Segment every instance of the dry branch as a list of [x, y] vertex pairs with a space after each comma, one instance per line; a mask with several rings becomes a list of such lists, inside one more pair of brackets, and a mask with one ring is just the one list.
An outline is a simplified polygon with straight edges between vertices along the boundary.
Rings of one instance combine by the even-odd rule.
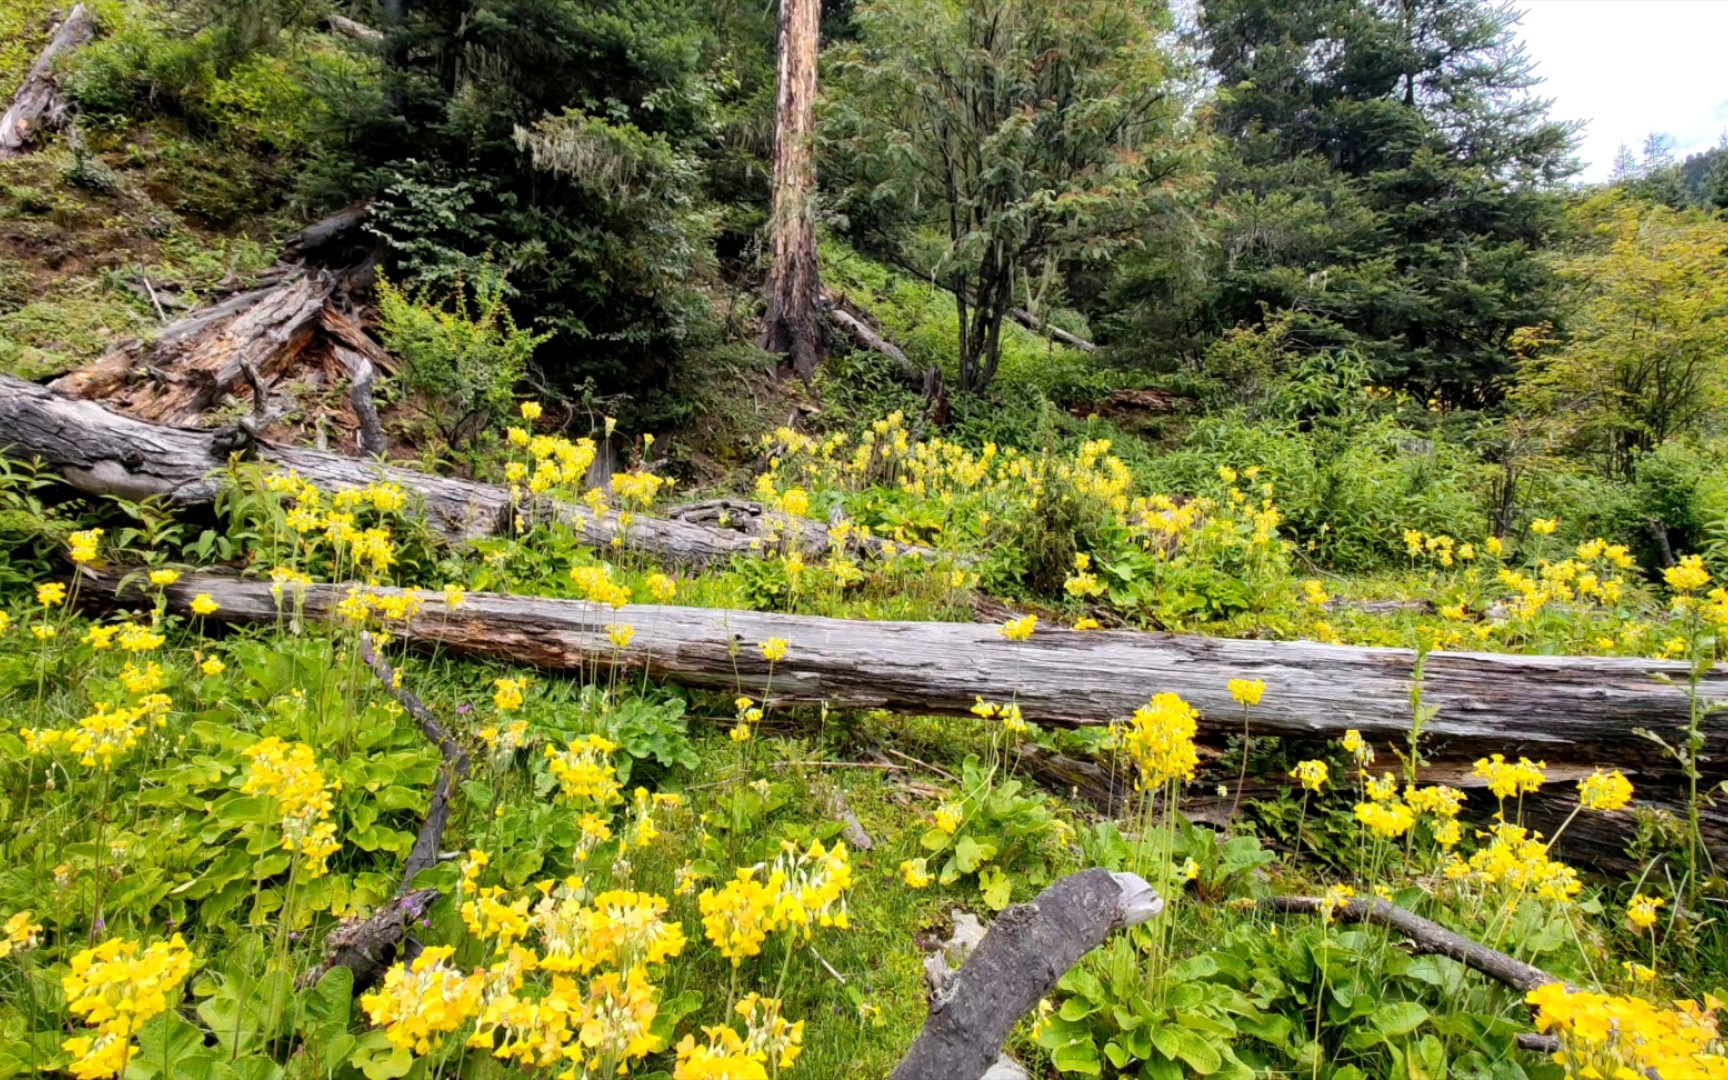
[[1023, 308], [1013, 308], [1010, 313], [1011, 317], [1022, 326], [1053, 340], [1086, 353], [1095, 353], [1098, 348], [1096, 344], [1053, 325]]
[[64, 122], [67, 104], [61, 94], [54, 70], [57, 60], [92, 40], [95, 33], [95, 21], [89, 10], [82, 3], [75, 5], [25, 77], [10, 106], [0, 119], [0, 162], [23, 154], [41, 132], [58, 129]]
[[334, 13], [325, 16], [323, 21], [331, 30], [351, 39], [367, 43], [380, 43], [386, 37], [381, 31], [349, 18]]
[[[1523, 993], [1560, 980], [1541, 969], [1466, 938], [1432, 921], [1381, 899], [1352, 898], [1332, 907], [1334, 917], [1347, 922], [1365, 922], [1391, 929], [1407, 938], [1416, 953], [1446, 956]], [[1323, 898], [1283, 896], [1260, 901], [1264, 908], [1281, 913], [1322, 914], [1327, 906]]]
[[1117, 930], [1149, 920], [1163, 910], [1163, 902], [1146, 882], [1133, 874], [1115, 874], [1096, 868], [1064, 877], [1040, 893], [1033, 901], [1004, 910], [956, 975], [946, 980], [918, 1039], [893, 1073], [894, 1080], [976, 1080], [996, 1063], [1002, 1043], [1017, 1022], [1053, 989], [1066, 970]]
[[[1254, 733], [1302, 739], [1334, 738], [1350, 727], [1381, 743], [1405, 741], [1413, 654], [1407, 650], [1223, 639], [1137, 632], [1040, 631], [1024, 642], [1007, 642], [990, 625], [849, 620], [732, 610], [638, 605], [619, 611], [578, 601], [476, 594], [449, 611], [436, 594], [426, 594], [424, 612], [397, 629], [416, 644], [555, 669], [580, 669], [613, 652], [606, 626], [628, 621], [636, 635], [620, 661], [673, 684], [759, 694], [770, 673], [755, 644], [778, 636], [791, 642], [791, 653], [772, 667], [775, 701], [962, 716], [978, 699], [1015, 700], [1028, 720], [1073, 725], [1104, 724], [1129, 715], [1157, 691], [1179, 693], [1203, 711], [1202, 736], [1218, 740], [1240, 730], [1240, 710], [1226, 688], [1232, 677], [1260, 677], [1269, 688], [1252, 718]], [[1685, 786], [1674, 764], [1636, 730], [1673, 731], [1687, 722], [1685, 694], [1650, 677], [1654, 671], [1684, 682], [1680, 664], [1617, 658], [1434, 653], [1426, 659], [1425, 701], [1441, 708], [1427, 728], [1432, 756], [1456, 762], [1494, 751], [1547, 759], [1555, 776], [1577, 776], [1600, 762], [1636, 772], [1641, 805], [1679, 807]], [[182, 610], [202, 590], [222, 604], [214, 619], [242, 623], [275, 621], [278, 607], [267, 583], [190, 574], [167, 592]], [[346, 586], [307, 587], [302, 598], [309, 619], [330, 617]], [[1707, 736], [1705, 786], [1723, 779], [1728, 732], [1718, 726]], [[1728, 810], [1706, 806], [1703, 819], [1713, 850], [1728, 840]], [[1701, 690], [1709, 697], [1728, 697], [1728, 671], [1707, 674]], [[117, 577], [95, 573], [84, 590], [112, 593]], [[1627, 815], [1591, 815], [1591, 821], [1626, 823]]]

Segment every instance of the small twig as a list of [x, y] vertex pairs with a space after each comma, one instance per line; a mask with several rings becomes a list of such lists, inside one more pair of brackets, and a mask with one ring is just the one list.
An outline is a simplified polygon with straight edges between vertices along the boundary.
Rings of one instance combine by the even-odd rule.
[[885, 746], [881, 748], [886, 752], [953, 782], [960, 782], [953, 774], [939, 767], [907, 754], [901, 752], [891, 747]]
[[842, 986], [849, 985], [848, 980], [837, 970], [817, 951], [813, 945], [808, 945], [807, 947], [812, 955], [830, 975], [834, 977]]
[[164, 309], [142, 265], [140, 265], [140, 276], [148, 296], [161, 322], [165, 323], [169, 321]]

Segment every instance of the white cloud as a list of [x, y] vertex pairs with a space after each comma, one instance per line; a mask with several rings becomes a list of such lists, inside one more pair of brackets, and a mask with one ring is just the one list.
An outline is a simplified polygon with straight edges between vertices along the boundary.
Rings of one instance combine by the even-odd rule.
[[1722, 63], [1722, 45], [1728, 38], [1728, 4], [1712, 0], [1529, 0], [1519, 30], [1543, 83], [1537, 92], [1554, 100], [1552, 114], [1556, 119], [1587, 121], [1577, 154], [1585, 164], [1584, 180], [1606, 179], [1617, 147], [1624, 142], [1637, 153], [1650, 132], [1666, 134], [1676, 158], [1714, 146], [1728, 126], [1728, 67]]

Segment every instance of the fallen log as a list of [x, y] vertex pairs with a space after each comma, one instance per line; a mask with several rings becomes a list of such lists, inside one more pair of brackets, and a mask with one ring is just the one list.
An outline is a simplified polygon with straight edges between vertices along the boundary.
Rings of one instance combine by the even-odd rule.
[[1139, 877], [1096, 868], [1065, 876], [1039, 894], [1032, 902], [1008, 908], [997, 919], [957, 973], [948, 979], [931, 1005], [926, 1024], [911, 1049], [892, 1074], [893, 1080], [978, 1080], [997, 1062], [1002, 1044], [1017, 1022], [1054, 988], [1065, 972], [1116, 930], [1146, 922], [1163, 910], [1163, 900]]
[[828, 551], [827, 531], [819, 523], [776, 513], [768, 525], [778, 524], [779, 539], [635, 513], [625, 525], [613, 510], [597, 514], [584, 506], [541, 499], [516, 505], [504, 487], [441, 477], [322, 451], [271, 444], [234, 431], [205, 431], [147, 423], [108, 410], [94, 402], [68, 398], [31, 383], [0, 374], [0, 454], [18, 462], [38, 461], [83, 493], [132, 499], [160, 496], [181, 507], [210, 504], [229, 479], [225, 472], [234, 451], [297, 475], [329, 492], [388, 480], [419, 498], [431, 528], [451, 542], [483, 538], [507, 531], [519, 520], [559, 520], [571, 529], [581, 543], [604, 548], [618, 538], [624, 546], [679, 565], [706, 565], [739, 556], [761, 557], [789, 544], [816, 558]]
[[22, 82], [9, 107], [0, 119], [0, 162], [22, 155], [42, 132], [56, 129], [63, 125], [67, 106], [55, 74], [55, 65], [60, 58], [93, 40], [96, 28], [93, 14], [81, 3], [76, 5], [58, 28]]
[[1024, 308], [1011, 308], [1010, 316], [1019, 324], [1054, 341], [1086, 353], [1095, 353], [1098, 347], [1095, 343], [1077, 336], [1040, 318]]
[[[1202, 711], [1202, 735], [1218, 741], [1241, 729], [1241, 711], [1226, 687], [1230, 677], [1257, 677], [1268, 687], [1251, 720], [1255, 734], [1324, 740], [1352, 727], [1384, 748], [1405, 742], [1414, 654], [1407, 650], [1213, 638], [1142, 632], [1039, 631], [1023, 642], [1006, 641], [992, 625], [848, 620], [721, 609], [636, 605], [619, 610], [578, 601], [475, 593], [451, 610], [434, 594], [424, 594], [424, 612], [393, 629], [416, 644], [554, 669], [580, 670], [613, 653], [607, 626], [629, 622], [636, 635], [619, 662], [671, 683], [759, 695], [767, 688], [776, 701], [966, 716], [979, 698], [1017, 702], [1025, 719], [1065, 725], [1098, 725], [1128, 716], [1157, 692], [1177, 692]], [[1440, 652], [1426, 658], [1423, 701], [1440, 709], [1425, 728], [1431, 756], [1456, 761], [1495, 751], [1587, 767], [1599, 764], [1637, 771], [1641, 801], [1674, 807], [1684, 788], [1677, 766], [1637, 729], [1670, 734], [1684, 725], [1689, 711], [1684, 693], [1651, 677], [1657, 673], [1684, 682], [1684, 664], [1634, 659]], [[207, 591], [222, 606], [213, 619], [242, 623], [275, 622], [279, 611], [269, 583], [188, 574], [167, 592], [176, 609], [187, 610], [195, 594]], [[1728, 729], [1718, 724], [1706, 734], [1704, 791], [1728, 776]], [[309, 619], [330, 618], [348, 586], [314, 585], [300, 597]], [[1705, 808], [1712, 846], [1728, 838], [1728, 808]], [[790, 652], [770, 668], [755, 645], [774, 637], [788, 640]], [[83, 592], [114, 595], [118, 575], [87, 572]], [[1706, 674], [1701, 691], [1712, 699], [1728, 696], [1728, 671]]]

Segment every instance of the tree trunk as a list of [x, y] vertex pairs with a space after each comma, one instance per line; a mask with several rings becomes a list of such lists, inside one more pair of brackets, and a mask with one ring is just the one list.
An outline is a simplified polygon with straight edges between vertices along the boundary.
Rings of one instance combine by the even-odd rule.
[[[1229, 678], [1258, 677], [1268, 684], [1264, 699], [1250, 714], [1253, 733], [1311, 740], [1334, 738], [1353, 727], [1384, 750], [1407, 740], [1413, 655], [1409, 650], [1211, 638], [1128, 631], [1040, 631], [1024, 642], [1007, 642], [992, 625], [849, 620], [732, 610], [638, 605], [618, 611], [578, 601], [477, 594], [450, 611], [435, 594], [425, 597], [426, 612], [393, 629], [410, 641], [459, 653], [569, 670], [609, 661], [608, 625], [629, 622], [636, 634], [618, 662], [670, 683], [759, 695], [769, 686], [769, 670], [755, 644], [776, 637], [790, 641], [789, 656], [773, 665], [771, 695], [778, 703], [825, 703], [842, 708], [886, 708], [913, 714], [968, 715], [978, 698], [1016, 702], [1027, 719], [1064, 725], [1101, 725], [1130, 715], [1156, 692], [1176, 692], [1202, 711], [1202, 734], [1219, 741], [1242, 730], [1241, 708], [1226, 689]], [[1559, 763], [1622, 768], [1633, 774], [1642, 801], [1677, 806], [1685, 787], [1677, 767], [1639, 729], [1671, 735], [1687, 722], [1685, 693], [1650, 677], [1657, 673], [1684, 683], [1685, 664], [1634, 659], [1440, 652], [1427, 657], [1423, 699], [1441, 710], [1425, 729], [1430, 756], [1458, 761], [1495, 751], [1547, 760], [1557, 773], [1553, 786], [1565, 795]], [[274, 622], [279, 610], [268, 583], [189, 574], [167, 591], [172, 605], [185, 610], [198, 592], [208, 592], [222, 606], [212, 619], [239, 623]], [[1728, 729], [1718, 724], [1707, 736], [1704, 791], [1728, 776]], [[319, 584], [304, 590], [304, 612], [311, 620], [329, 616], [348, 587]], [[1708, 698], [1728, 697], [1728, 670], [1707, 674], [1700, 690]], [[97, 573], [81, 587], [85, 593], [112, 594], [118, 578]], [[1705, 809], [1716, 836], [1728, 836], [1728, 807]]]
[[[597, 515], [584, 506], [542, 499], [514, 506], [506, 488], [437, 476], [326, 452], [265, 443], [234, 429], [208, 431], [152, 424], [109, 411], [96, 403], [64, 397], [35, 384], [0, 374], [0, 454], [20, 462], [39, 461], [73, 487], [88, 494], [133, 499], [160, 496], [179, 506], [209, 505], [228, 480], [225, 470], [233, 453], [251, 456], [331, 492], [390, 480], [420, 499], [430, 527], [451, 542], [483, 538], [508, 530], [515, 521], [560, 519], [582, 544], [605, 548], [618, 536], [627, 547], [678, 565], [703, 565], [741, 556], [757, 559], [790, 547], [816, 559], [830, 550], [825, 525], [773, 511], [751, 532], [635, 514], [626, 527], [611, 510]], [[881, 550], [880, 540], [858, 545], [864, 553]], [[179, 393], [172, 382], [161, 393]]]
[[814, 376], [819, 356], [822, 322], [813, 201], [816, 179], [814, 144], [820, 0], [780, 0], [779, 60], [771, 224], [771, 250], [763, 340], [765, 350], [788, 357], [793, 372], [807, 381]]
[[11, 159], [23, 153], [41, 132], [56, 129], [64, 122], [66, 106], [53, 70], [57, 59], [89, 42], [95, 35], [94, 18], [83, 4], [77, 4], [57, 30], [24, 79], [7, 111], [0, 118], [0, 161]]

